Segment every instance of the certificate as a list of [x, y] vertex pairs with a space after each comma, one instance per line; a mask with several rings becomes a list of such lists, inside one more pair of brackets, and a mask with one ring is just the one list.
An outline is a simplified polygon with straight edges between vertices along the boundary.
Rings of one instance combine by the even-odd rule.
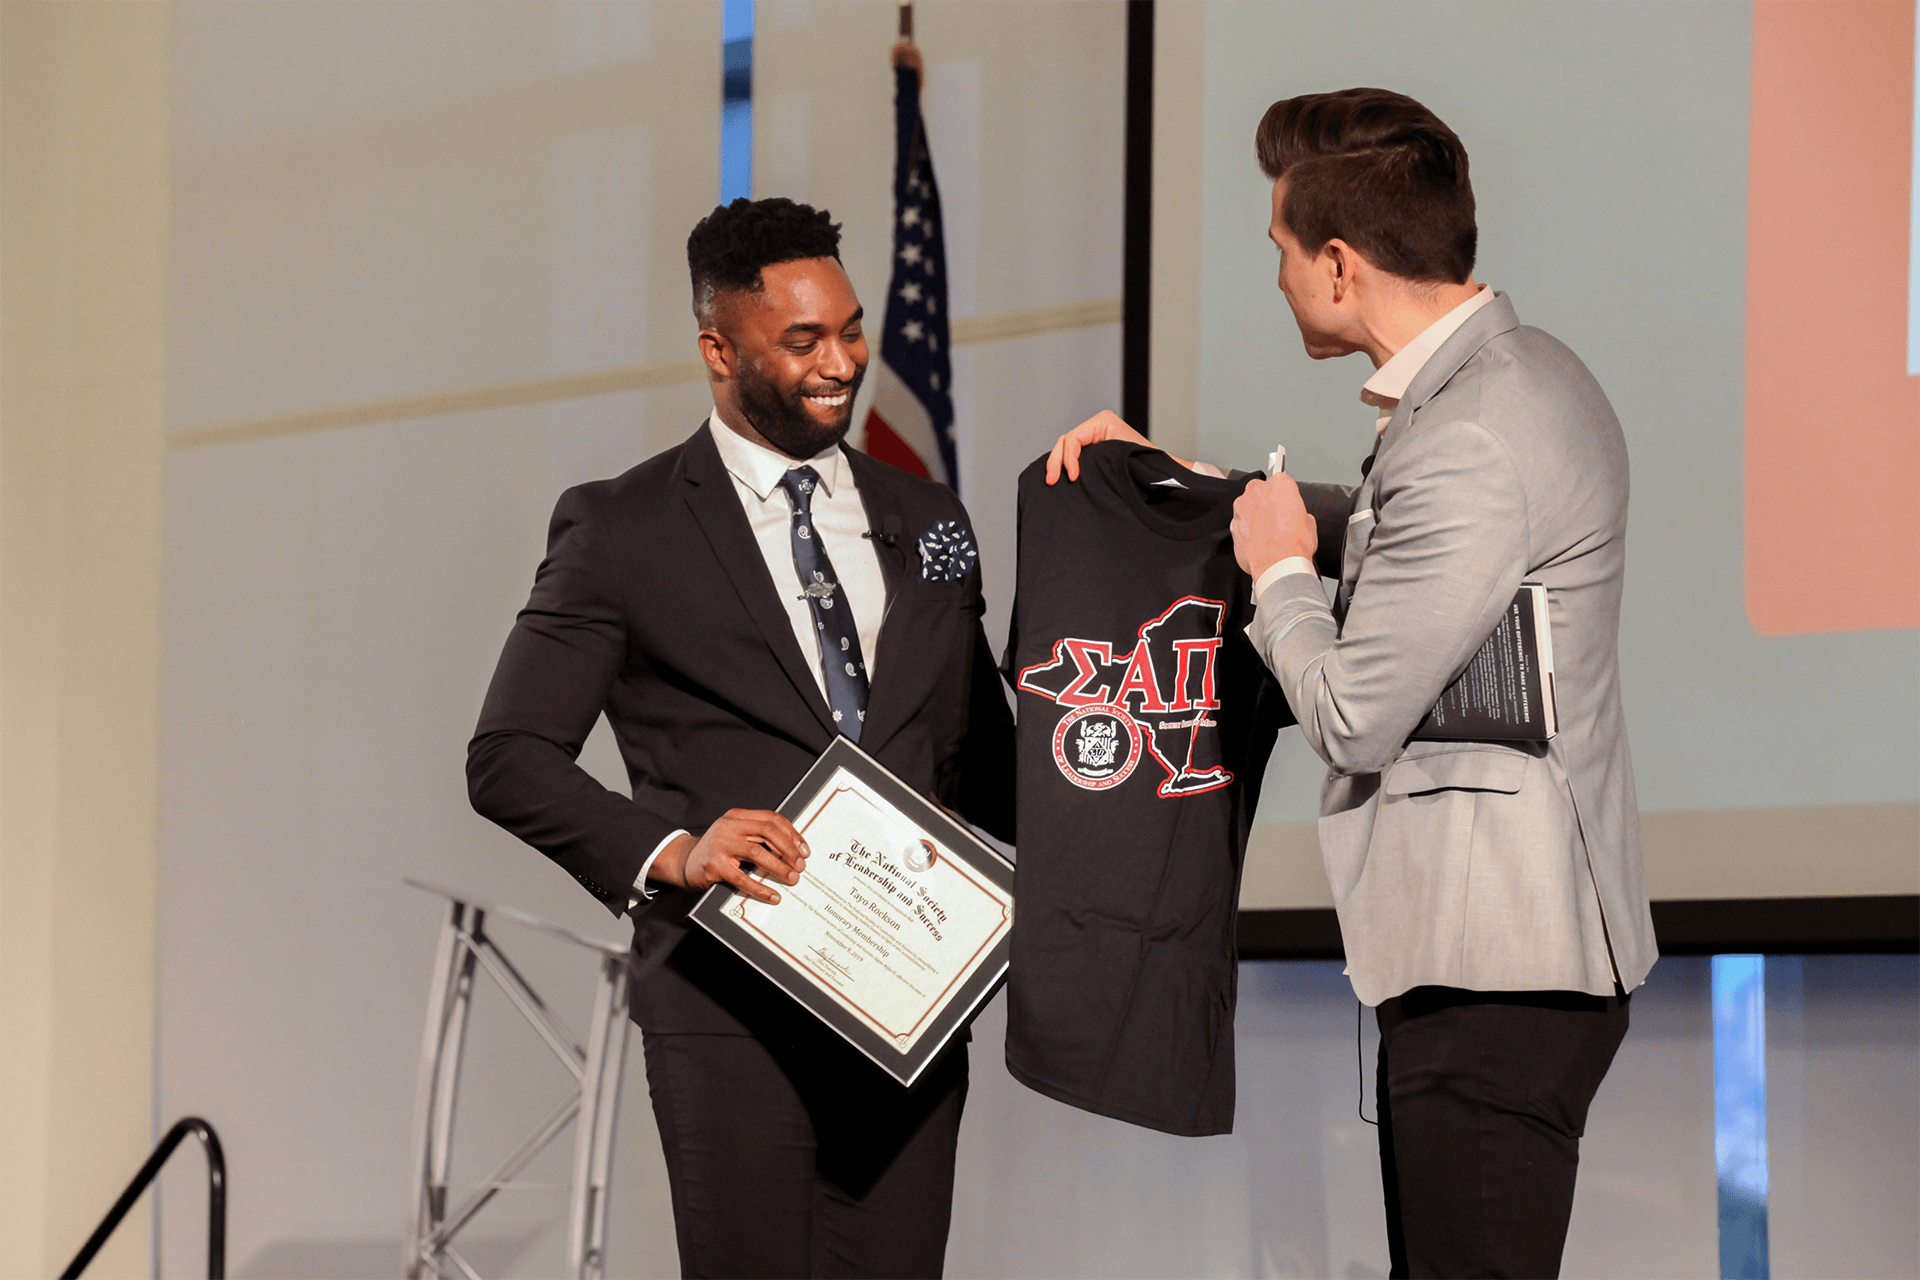
[[812, 854], [797, 885], [780, 885], [780, 904], [757, 903], [720, 883], [707, 890], [690, 916], [904, 1085], [911, 1085], [994, 991], [1006, 974], [1013, 901], [1013, 868], [1002, 856], [939, 808], [915, 793], [849, 740], [839, 736], [779, 807], [805, 838]]

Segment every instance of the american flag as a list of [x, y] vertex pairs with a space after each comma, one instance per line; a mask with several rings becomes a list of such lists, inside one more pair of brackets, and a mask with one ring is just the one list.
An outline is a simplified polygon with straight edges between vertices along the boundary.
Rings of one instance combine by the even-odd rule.
[[892, 267], [872, 405], [866, 423], [866, 451], [872, 456], [915, 474], [959, 487], [953, 433], [946, 266], [940, 204], [919, 107], [919, 74], [909, 66], [896, 67], [896, 154]]

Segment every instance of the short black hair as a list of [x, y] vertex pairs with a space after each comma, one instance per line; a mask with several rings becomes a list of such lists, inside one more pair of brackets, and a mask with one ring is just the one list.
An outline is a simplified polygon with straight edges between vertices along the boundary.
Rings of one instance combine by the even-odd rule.
[[1477, 231], [1467, 152], [1457, 135], [1432, 112], [1411, 97], [1374, 87], [1282, 99], [1267, 110], [1256, 131], [1256, 155], [1269, 180], [1288, 180], [1282, 219], [1306, 252], [1315, 253], [1334, 237], [1346, 240], [1378, 268], [1407, 280], [1466, 283], [1476, 259]]
[[765, 267], [791, 261], [830, 257], [839, 261], [840, 225], [831, 221], [830, 213], [779, 196], [751, 202], [743, 197], [716, 208], [696, 225], [688, 238], [687, 251], [695, 316], [703, 319], [717, 294], [732, 291], [758, 292], [763, 288], [762, 271]]

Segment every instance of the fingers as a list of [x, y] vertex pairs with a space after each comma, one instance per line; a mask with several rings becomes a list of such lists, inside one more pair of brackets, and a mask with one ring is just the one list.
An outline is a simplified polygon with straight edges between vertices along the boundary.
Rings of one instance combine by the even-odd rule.
[[1147, 442], [1112, 411], [1103, 410], [1058, 438], [1049, 453], [1046, 475], [1046, 484], [1056, 484], [1063, 471], [1071, 482], [1079, 480], [1079, 460], [1082, 449], [1088, 445], [1114, 439], [1121, 439], [1139, 443]]
[[704, 888], [716, 883], [725, 883], [754, 900], [771, 904], [780, 902], [780, 895], [769, 883], [797, 884], [811, 850], [789, 820], [772, 810], [729, 810], [706, 831], [687, 855], [682, 877], [689, 888]]
[[1311, 558], [1317, 546], [1317, 527], [1304, 508], [1296, 481], [1283, 473], [1264, 480], [1250, 480], [1234, 503], [1234, 516], [1230, 526], [1236, 561], [1244, 571], [1257, 578], [1270, 565], [1291, 557]]
[[1056, 484], [1063, 470], [1071, 482], [1079, 479], [1079, 456], [1084, 444], [1096, 442], [1098, 438], [1085, 440], [1082, 435], [1091, 424], [1086, 423], [1059, 437], [1049, 452], [1046, 482], [1050, 485]]
[[780, 894], [746, 871], [741, 863], [724, 863], [714, 869], [716, 873], [716, 881], [726, 883], [739, 893], [754, 900], [772, 905], [780, 903]]
[[1269, 478], [1249, 480], [1234, 504], [1235, 514], [1251, 519], [1258, 518], [1256, 513], [1303, 505], [1299, 493], [1298, 486], [1291, 476], [1281, 473]]
[[788, 884], [797, 883], [809, 851], [803, 839], [787, 818], [775, 812], [751, 810], [730, 810], [715, 827], [726, 826], [729, 839], [724, 851], [739, 860], [754, 863], [761, 872]]
[[[1235, 500], [1233, 508], [1234, 513], [1229, 525], [1229, 534], [1232, 541], [1236, 562], [1243, 572], [1251, 573], [1247, 551], [1247, 533], [1250, 523], [1243, 504], [1248, 500], [1244, 492]], [[1249, 482], [1249, 487], [1260, 482], [1256, 480]]]

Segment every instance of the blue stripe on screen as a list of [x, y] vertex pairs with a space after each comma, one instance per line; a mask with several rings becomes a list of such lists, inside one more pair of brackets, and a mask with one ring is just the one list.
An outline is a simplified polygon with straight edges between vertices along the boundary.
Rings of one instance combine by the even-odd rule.
[[726, 203], [737, 197], [752, 197], [753, 120], [751, 91], [755, 0], [723, 0], [723, 91], [720, 158], [720, 203]]
[[755, 14], [754, 9], [754, 0], [723, 0], [723, 41], [730, 42], [742, 39], [751, 39], [754, 33]]
[[1720, 1270], [1721, 1280], [1768, 1280], [1770, 1273], [1767, 1214], [1768, 1159], [1766, 1127], [1764, 957], [1757, 955], [1718, 955], [1712, 959], [1712, 995], [1715, 1097], [1715, 1149], [1717, 1170]]

